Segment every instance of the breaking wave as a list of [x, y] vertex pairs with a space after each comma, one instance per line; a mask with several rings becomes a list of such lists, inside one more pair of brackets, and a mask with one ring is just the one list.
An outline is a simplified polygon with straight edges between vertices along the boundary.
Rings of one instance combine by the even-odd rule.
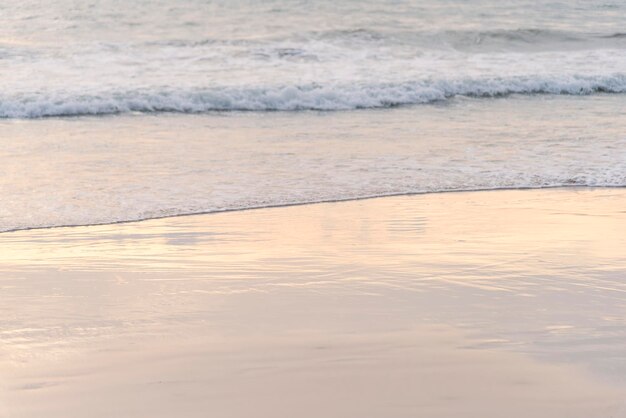
[[451, 80], [429, 80], [371, 84], [362, 83], [346, 84], [315, 84], [260, 87], [228, 87], [177, 89], [166, 88], [145, 90], [107, 91], [89, 94], [78, 94], [62, 91], [12, 95], [0, 95], [0, 118], [34, 118], [60, 116], [101, 115], [134, 112], [164, 112], [197, 113], [215, 111], [287, 111], [310, 110], [329, 111], [392, 107], [437, 102], [460, 96], [483, 98], [501, 97], [514, 94], [529, 95], [541, 94], [562, 95], [587, 95], [597, 93], [626, 93], [626, 72], [595, 77], [594, 75], [486, 78]]

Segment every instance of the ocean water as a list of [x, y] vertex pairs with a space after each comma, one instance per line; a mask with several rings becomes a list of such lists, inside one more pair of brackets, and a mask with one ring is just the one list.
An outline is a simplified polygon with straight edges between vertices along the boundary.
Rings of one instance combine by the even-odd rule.
[[0, 3], [0, 231], [30, 228], [116, 222], [165, 216], [396, 194], [485, 189], [568, 186], [626, 186], [626, 2], [614, 0], [588, 1], [405, 0], [331, 1], [115, 1], [28, 0]]

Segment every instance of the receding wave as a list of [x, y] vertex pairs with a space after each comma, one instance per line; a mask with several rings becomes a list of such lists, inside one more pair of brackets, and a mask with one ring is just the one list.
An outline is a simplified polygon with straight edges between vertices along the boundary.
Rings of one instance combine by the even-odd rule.
[[518, 94], [585, 95], [597, 93], [626, 93], [626, 72], [602, 76], [559, 76], [488, 78], [453, 80], [428, 80], [393, 83], [316, 84], [263, 87], [226, 87], [183, 89], [179, 90], [166, 88], [149, 90], [108, 91], [91, 94], [75, 94], [67, 92], [43, 92], [5, 96], [0, 95], [0, 118], [33, 118], [59, 116], [102, 115], [132, 112], [166, 112], [197, 113], [213, 111], [286, 111], [309, 110], [329, 111], [392, 107], [404, 105], [423, 104], [446, 100], [458, 96], [489, 98]]
[[43, 229], [78, 227], [119, 224], [185, 216], [203, 215], [254, 210], [308, 205], [326, 203], [336, 203], [390, 197], [422, 195], [438, 193], [449, 193], [472, 192], [507, 190], [530, 190], [581, 187], [626, 188], [626, 182], [605, 184], [582, 184], [574, 181], [566, 183], [560, 183], [540, 185], [501, 186], [473, 188], [453, 188], [437, 190], [422, 190], [361, 195], [341, 197], [332, 197], [319, 199], [286, 201], [219, 208], [192, 211], [184, 210], [172, 210], [149, 214], [100, 221], [72, 223], [46, 224], [39, 224], [26, 226], [0, 227], [0, 234], [12, 232]]

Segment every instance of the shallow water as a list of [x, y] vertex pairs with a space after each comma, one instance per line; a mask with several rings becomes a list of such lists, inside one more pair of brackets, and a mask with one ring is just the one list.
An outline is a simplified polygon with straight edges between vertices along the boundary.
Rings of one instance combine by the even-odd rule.
[[182, 214], [395, 194], [461, 190], [559, 186], [563, 185], [626, 186], [626, 102], [624, 96], [601, 95], [582, 98], [558, 96], [501, 98], [496, 100], [458, 99], [448, 104], [391, 109], [322, 113], [315, 112], [239, 113], [196, 115], [139, 115], [56, 119], [0, 121], [0, 129], [5, 139], [0, 142], [0, 193], [0, 230], [65, 225], [103, 223]]
[[0, 231], [66, 225], [105, 223], [183, 214], [395, 194], [456, 190], [564, 186], [626, 186], [626, 35], [626, 11], [622, 1], [511, 1], [471, 0], [302, 2], [293, 0], [249, 1], [134, 1], [128, 4], [113, 0], [97, 2], [27, 0], [17, 5], [0, 3], [0, 201]]

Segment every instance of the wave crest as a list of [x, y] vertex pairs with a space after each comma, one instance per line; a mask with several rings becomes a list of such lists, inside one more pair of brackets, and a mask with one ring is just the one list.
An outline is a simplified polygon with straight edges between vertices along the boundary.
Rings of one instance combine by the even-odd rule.
[[107, 91], [90, 94], [75, 94], [71, 92], [46, 92], [8, 96], [0, 96], [0, 118], [33, 118], [59, 116], [101, 115], [134, 112], [164, 112], [197, 113], [213, 111], [287, 111], [310, 110], [329, 111], [392, 107], [404, 105], [425, 104], [462, 96], [482, 98], [499, 97], [515, 94], [589, 95], [595, 93], [626, 93], [626, 73], [601, 76], [562, 76], [494, 78], [455, 80], [410, 81], [398, 83], [367, 84], [363, 83], [322, 85], [316, 84], [264, 87], [230, 87], [187, 89], [176, 90], [169, 88], [145, 90]]

